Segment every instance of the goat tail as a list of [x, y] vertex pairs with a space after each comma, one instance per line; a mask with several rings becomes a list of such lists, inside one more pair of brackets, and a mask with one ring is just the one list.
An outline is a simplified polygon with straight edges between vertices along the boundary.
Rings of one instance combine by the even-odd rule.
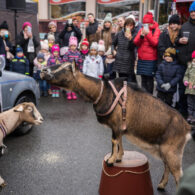
[[191, 133], [187, 133], [186, 136], [186, 142], [188, 142], [192, 137]]

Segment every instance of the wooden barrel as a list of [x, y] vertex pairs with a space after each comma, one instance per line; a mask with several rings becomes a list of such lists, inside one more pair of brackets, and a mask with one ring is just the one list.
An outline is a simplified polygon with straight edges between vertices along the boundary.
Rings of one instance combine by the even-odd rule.
[[102, 164], [102, 172], [100, 184], [99, 189], [99, 194], [102, 195], [153, 195], [153, 190], [150, 173], [148, 161], [146, 156], [138, 152], [134, 151], [125, 151], [123, 157], [122, 162], [118, 163], [114, 163], [114, 167], [107, 167], [106, 162], [106, 160], [110, 157], [110, 153], [105, 156]]

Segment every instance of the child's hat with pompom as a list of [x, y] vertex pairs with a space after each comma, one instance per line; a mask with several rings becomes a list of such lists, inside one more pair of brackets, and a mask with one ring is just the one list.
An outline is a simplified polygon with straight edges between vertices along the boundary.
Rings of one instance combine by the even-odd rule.
[[89, 43], [86, 37], [82, 42], [81, 45], [84, 45], [89, 46]]
[[105, 52], [105, 48], [104, 41], [102, 40], [100, 40], [98, 44], [98, 51], [102, 51]]
[[45, 40], [40, 42], [41, 44], [41, 49], [47, 50], [48, 52], [49, 48], [48, 40]]

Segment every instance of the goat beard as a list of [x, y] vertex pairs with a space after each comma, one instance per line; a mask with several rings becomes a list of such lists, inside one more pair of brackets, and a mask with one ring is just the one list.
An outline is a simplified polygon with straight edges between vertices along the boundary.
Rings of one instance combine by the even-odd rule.
[[172, 43], [173, 44], [175, 44], [175, 41], [178, 35], [180, 29], [179, 28], [176, 30], [175, 31], [173, 30], [168, 27], [169, 36]]

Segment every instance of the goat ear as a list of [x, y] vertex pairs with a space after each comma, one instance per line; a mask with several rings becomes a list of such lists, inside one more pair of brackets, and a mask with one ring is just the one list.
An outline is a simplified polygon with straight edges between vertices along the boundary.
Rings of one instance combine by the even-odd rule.
[[22, 105], [18, 105], [20, 106], [16, 106], [14, 109], [14, 112], [22, 112], [24, 109]]

